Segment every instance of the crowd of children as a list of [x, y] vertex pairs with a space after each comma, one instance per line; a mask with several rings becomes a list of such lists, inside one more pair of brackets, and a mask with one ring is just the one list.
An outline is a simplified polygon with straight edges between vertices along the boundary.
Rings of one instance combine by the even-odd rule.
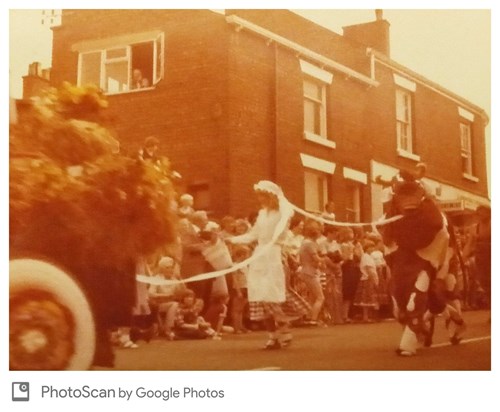
[[[256, 329], [266, 329], [265, 322], [255, 322], [256, 314], [266, 306], [248, 300], [248, 265], [223, 276], [190, 282], [189, 278], [200, 274], [228, 268], [250, 258], [258, 244], [257, 240], [241, 242], [232, 239], [251, 239], [248, 235], [260, 215], [256, 213], [246, 218], [223, 217], [220, 221], [211, 220], [205, 211], [195, 210], [193, 196], [186, 193], [179, 197], [177, 204], [179, 220], [179, 236], [176, 243], [165, 248], [156, 255], [139, 260], [136, 273], [176, 282], [171, 284], [137, 283], [137, 304], [134, 309], [132, 327], [118, 330], [116, 338], [117, 344], [125, 348], [136, 348], [138, 340], [148, 341], [154, 337], [171, 340], [178, 339], [220, 339], [225, 333], [243, 334]], [[335, 221], [335, 205], [329, 201], [319, 219], [311, 219], [295, 214], [288, 223], [288, 228], [280, 240], [281, 266], [285, 272], [285, 301], [279, 309], [292, 319], [291, 326], [325, 326], [349, 323], [371, 323], [393, 317], [390, 284], [390, 272], [384, 258], [384, 246], [381, 234], [361, 228], [323, 224], [318, 221]], [[446, 285], [449, 303], [460, 312], [461, 308], [464, 274], [457, 255], [450, 262]], [[153, 156], [154, 152], [145, 149], [141, 156]], [[287, 323], [282, 331], [291, 340]], [[419, 176], [425, 174], [425, 167], [421, 166]], [[156, 149], [156, 141], [147, 142]]]
[[[259, 323], [250, 321], [252, 303], [248, 301], [247, 288], [247, 277], [248, 267], [244, 267], [220, 278], [194, 282], [188, 282], [190, 276], [231, 266], [251, 257], [255, 245], [232, 244], [229, 240], [234, 237], [244, 235], [252, 226], [252, 218], [235, 218], [227, 216], [217, 222], [210, 220], [205, 212], [194, 210], [192, 196], [186, 194], [180, 197], [178, 206], [180, 231], [189, 232], [189, 238], [179, 236], [178, 245], [171, 245], [156, 256], [141, 260], [138, 264], [138, 274], [143, 274], [177, 282], [170, 284], [153, 284], [138, 283], [138, 302], [136, 306], [131, 329], [122, 330], [118, 344], [126, 348], [136, 348], [138, 339], [149, 340], [154, 337], [171, 340], [178, 339], [220, 339], [224, 333], [242, 334], [263, 327]], [[379, 235], [319, 223], [296, 215], [291, 221], [283, 241], [282, 262], [286, 273], [287, 305], [298, 315], [292, 324], [313, 326], [349, 323], [354, 321], [369, 322], [391, 316], [389, 293], [389, 273], [383, 257], [383, 245]], [[191, 266], [190, 259], [202, 260], [203, 264], [197, 266], [197, 273], [182, 273], [183, 268]], [[209, 261], [208, 250], [220, 263]]]
[[[249, 232], [254, 223], [253, 218], [234, 218], [228, 215], [219, 221], [209, 220], [206, 212], [194, 210], [192, 195], [180, 196], [178, 205], [180, 234], [177, 245], [170, 245], [158, 254], [138, 262], [137, 273], [175, 281], [172, 285], [138, 283], [138, 297], [131, 328], [121, 329], [115, 342], [125, 348], [136, 348], [138, 340], [148, 341], [153, 338], [173, 340], [182, 339], [220, 339], [225, 334], [242, 334], [266, 328], [264, 324], [252, 320], [251, 313], [260, 310], [259, 306], [248, 300], [247, 285], [248, 265], [219, 278], [190, 282], [189, 277], [202, 273], [228, 268], [252, 257], [256, 243], [240, 244], [231, 241]], [[286, 273], [286, 300], [282, 310], [296, 313], [290, 326], [326, 326], [350, 323], [372, 323], [393, 317], [390, 287], [390, 272], [384, 259], [384, 245], [379, 232], [365, 231], [359, 227], [348, 227], [323, 224], [296, 214], [290, 221], [286, 234], [281, 240], [282, 263]], [[463, 274], [456, 255], [450, 262], [446, 285], [450, 303], [460, 311], [460, 293], [463, 288]], [[335, 219], [334, 214], [324, 215], [323, 219]], [[182, 236], [183, 231], [190, 236]]]

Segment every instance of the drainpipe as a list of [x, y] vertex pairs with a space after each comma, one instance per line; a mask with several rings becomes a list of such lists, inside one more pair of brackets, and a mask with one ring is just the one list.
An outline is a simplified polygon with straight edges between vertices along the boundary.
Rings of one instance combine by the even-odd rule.
[[277, 182], [278, 167], [277, 163], [278, 159], [278, 101], [278, 71], [277, 62], [278, 46], [276, 42], [273, 42], [274, 70], [274, 132], [272, 148], [271, 163], [271, 175], [272, 181]]
[[370, 79], [375, 81], [375, 56], [372, 48], [367, 48], [366, 50], [366, 54], [369, 56], [370, 60]]

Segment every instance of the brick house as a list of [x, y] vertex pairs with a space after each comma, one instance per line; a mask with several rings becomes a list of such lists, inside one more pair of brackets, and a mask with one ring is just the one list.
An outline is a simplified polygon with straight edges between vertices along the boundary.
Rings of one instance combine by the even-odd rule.
[[[161, 141], [161, 151], [182, 175], [184, 189], [195, 196], [196, 207], [210, 210], [215, 215], [245, 215], [255, 209], [251, 186], [260, 179], [270, 179], [280, 184], [292, 202], [309, 210], [320, 210], [328, 198], [335, 202], [337, 219], [341, 221], [369, 221], [382, 215], [381, 186], [373, 181], [379, 175], [389, 180], [399, 168], [413, 169], [420, 160], [428, 165], [426, 183], [449, 209], [473, 209], [480, 204], [489, 204], [488, 197], [484, 130], [489, 120], [484, 110], [390, 59], [389, 24], [378, 11], [375, 21], [344, 28], [344, 35], [337, 34], [286, 10], [229, 10], [223, 15], [207, 10], [63, 10], [61, 25], [54, 28], [53, 55], [50, 83], [56, 85], [66, 80], [77, 84], [96, 83], [108, 93], [116, 129], [124, 150], [136, 151], [148, 135], [156, 135]], [[133, 69], [139, 69], [148, 80], [147, 86], [135, 90], [131, 81]]]

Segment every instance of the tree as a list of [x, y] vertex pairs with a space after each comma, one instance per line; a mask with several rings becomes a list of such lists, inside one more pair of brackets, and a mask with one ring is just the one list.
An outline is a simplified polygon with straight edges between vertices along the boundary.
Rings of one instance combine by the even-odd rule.
[[147, 255], [173, 240], [175, 216], [173, 208], [174, 191], [170, 179], [170, 167], [167, 158], [155, 164], [120, 154], [118, 141], [103, 123], [103, 113], [108, 104], [101, 91], [93, 87], [76, 87], [66, 83], [59, 89], [53, 89], [33, 104], [27, 113], [10, 129], [10, 240], [12, 249], [42, 256], [78, 271], [95, 265], [119, 269], [141, 256]]

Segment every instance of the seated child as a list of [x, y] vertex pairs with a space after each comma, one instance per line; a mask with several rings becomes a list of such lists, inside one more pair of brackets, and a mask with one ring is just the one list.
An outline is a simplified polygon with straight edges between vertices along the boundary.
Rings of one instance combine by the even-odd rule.
[[195, 293], [188, 288], [184, 293], [180, 302], [176, 307], [174, 323], [173, 324], [173, 330], [176, 338], [185, 339], [205, 339], [213, 335], [214, 333], [206, 322], [200, 320], [197, 314], [197, 308], [195, 308]]
[[197, 298], [191, 310], [187, 311], [184, 315], [184, 319], [186, 323], [197, 324], [206, 331], [207, 334], [214, 339], [221, 338], [212, 327], [212, 325], [207, 321], [205, 319], [201, 314], [204, 308], [204, 302], [202, 298]]

